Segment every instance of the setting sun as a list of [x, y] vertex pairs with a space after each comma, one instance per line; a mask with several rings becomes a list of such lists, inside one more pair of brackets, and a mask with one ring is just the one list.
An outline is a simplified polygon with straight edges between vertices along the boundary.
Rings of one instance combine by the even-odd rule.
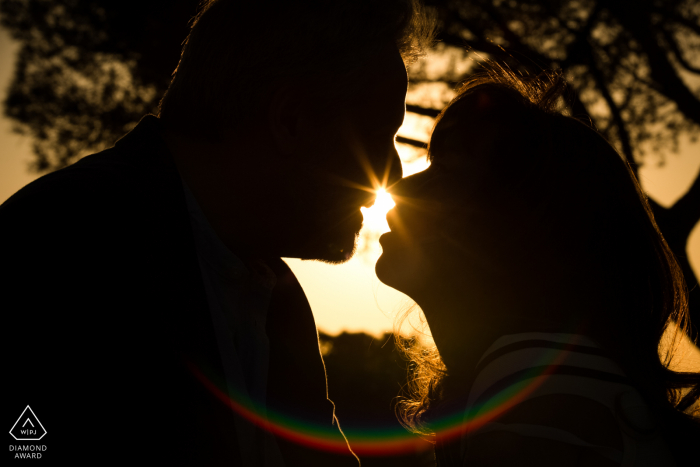
[[375, 203], [370, 208], [360, 208], [364, 217], [364, 227], [375, 233], [382, 233], [387, 232], [390, 230], [385, 217], [388, 211], [395, 206], [395, 204], [391, 196], [385, 189], [381, 188], [376, 191]]

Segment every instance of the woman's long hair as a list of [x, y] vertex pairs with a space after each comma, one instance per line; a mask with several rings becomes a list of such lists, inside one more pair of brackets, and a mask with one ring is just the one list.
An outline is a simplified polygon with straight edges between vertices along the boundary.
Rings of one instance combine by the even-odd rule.
[[[505, 202], [488, 206], [489, 213], [512, 209], [502, 216], [520, 215], [518, 229], [533, 232], [534, 249], [548, 250], [552, 257], [566, 256], [578, 266], [585, 263], [584, 272], [570, 280], [582, 287], [597, 287], [607, 306], [605, 316], [596, 316], [596, 322], [604, 322], [610, 329], [600, 342], [621, 365], [648, 403], [678, 459], [684, 459], [692, 446], [700, 440], [700, 373], [674, 371], [670, 368], [679, 339], [689, 326], [686, 286], [679, 266], [657, 225], [646, 197], [629, 165], [599, 133], [560, 110], [568, 88], [559, 74], [551, 73], [526, 79], [500, 67], [492, 66], [485, 73], [474, 77], [461, 86], [455, 99], [442, 111], [435, 125], [448, 118], [453, 129], [470, 120], [476, 126], [481, 119], [499, 126], [508, 136], [499, 138], [491, 153], [499, 156], [499, 165], [490, 172], [492, 176], [485, 184], [505, 193]], [[412, 360], [413, 376], [408, 385], [408, 397], [399, 403], [398, 410], [402, 423], [416, 433], [431, 435], [431, 414], [440, 403], [449, 384], [449, 377], [436, 349], [412, 344], [397, 337], [396, 341]], [[490, 117], [480, 110], [476, 118], [473, 105], [484, 92], [494, 98]], [[673, 337], [672, 345], [660, 346], [667, 330]], [[439, 139], [429, 147], [429, 159], [434, 159]], [[460, 141], [457, 132], [457, 148], [467, 148], [468, 139]], [[474, 136], [465, 130], [465, 139]]]

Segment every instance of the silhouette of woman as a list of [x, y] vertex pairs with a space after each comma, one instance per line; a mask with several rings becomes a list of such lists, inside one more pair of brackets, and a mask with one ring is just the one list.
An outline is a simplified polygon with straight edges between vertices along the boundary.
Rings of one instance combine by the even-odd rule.
[[406, 178], [390, 189], [397, 205], [386, 217], [392, 230], [380, 239], [384, 251], [375, 268], [381, 281], [409, 295], [422, 308], [437, 348], [432, 352], [415, 347], [416, 374], [411, 400], [403, 401], [403, 421], [412, 431], [435, 435], [437, 466], [585, 465], [638, 466], [696, 465], [700, 428], [696, 403], [700, 394], [700, 373], [677, 373], [668, 368], [675, 346], [667, 345], [660, 356], [659, 345], [665, 331], [688, 327], [685, 285], [679, 267], [657, 227], [645, 197], [630, 167], [596, 131], [560, 110], [565, 83], [556, 73], [529, 81], [497, 68], [466, 83], [437, 119], [429, 148], [430, 168]]

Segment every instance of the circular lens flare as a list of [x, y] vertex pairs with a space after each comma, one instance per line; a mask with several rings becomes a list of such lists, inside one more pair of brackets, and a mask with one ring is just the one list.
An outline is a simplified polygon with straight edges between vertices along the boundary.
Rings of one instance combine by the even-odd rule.
[[[431, 423], [431, 429], [446, 441], [456, 439], [493, 421], [524, 400], [553, 374], [557, 372], [558, 368], [577, 344], [581, 336], [576, 334], [569, 334], [570, 339], [562, 342], [561, 348], [545, 349], [530, 370], [519, 379], [481, 403], [442, 416]], [[251, 400], [240, 391], [233, 388], [223, 388], [218, 386], [194, 363], [186, 360], [185, 363], [194, 376], [214, 395], [226, 406], [248, 421], [277, 436], [308, 447], [329, 452], [347, 453], [348, 445], [334, 424], [319, 425], [277, 412]], [[369, 425], [362, 429], [344, 429], [346, 436], [352, 440], [351, 447], [357, 455], [384, 456], [407, 454], [425, 447], [416, 436], [402, 428]]]

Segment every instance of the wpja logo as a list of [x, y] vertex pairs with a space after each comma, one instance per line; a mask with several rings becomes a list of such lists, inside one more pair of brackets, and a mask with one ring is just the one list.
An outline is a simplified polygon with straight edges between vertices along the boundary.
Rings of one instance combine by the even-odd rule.
[[[16, 441], [37, 441], [42, 439], [46, 434], [46, 430], [32, 410], [29, 404], [22, 413], [9, 432]], [[43, 452], [47, 450], [45, 445], [25, 444], [23, 445], [10, 445], [9, 450], [15, 452], [14, 458], [40, 459]]]

